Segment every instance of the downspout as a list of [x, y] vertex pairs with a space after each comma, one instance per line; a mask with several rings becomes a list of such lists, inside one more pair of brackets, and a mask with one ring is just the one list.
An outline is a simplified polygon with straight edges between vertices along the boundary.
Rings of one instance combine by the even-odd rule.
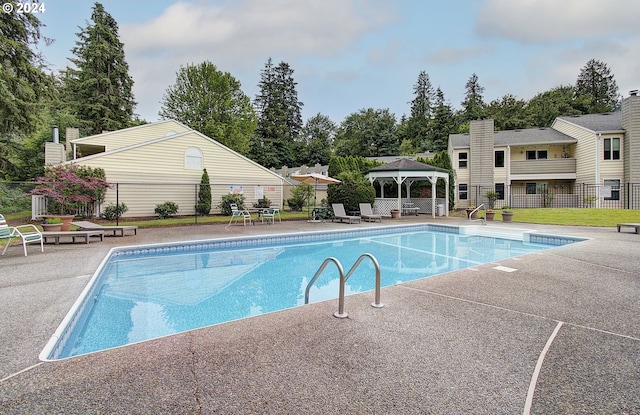
[[507, 157], [506, 164], [507, 168], [506, 181], [507, 192], [506, 199], [510, 201], [509, 202], [508, 205], [511, 206], [511, 182], [510, 171], [511, 163], [510, 165], [511, 155], [511, 147], [507, 145]]
[[600, 165], [601, 143], [601, 133], [596, 134], [596, 146], [595, 163], [596, 169], [595, 167], [596, 176], [595, 174], [596, 194], [596, 208], [600, 208]]

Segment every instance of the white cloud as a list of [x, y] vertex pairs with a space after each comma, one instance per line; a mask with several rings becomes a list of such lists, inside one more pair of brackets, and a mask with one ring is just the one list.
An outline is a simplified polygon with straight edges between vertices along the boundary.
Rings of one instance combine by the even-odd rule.
[[544, 43], [570, 39], [587, 39], [602, 36], [614, 36], [620, 34], [640, 34], [640, 28], [636, 22], [640, 13], [640, 2], [627, 0], [516, 0], [487, 0], [480, 10], [476, 24], [476, 31], [483, 36], [500, 37], [526, 43]]
[[298, 59], [309, 57], [328, 59], [353, 52], [362, 38], [391, 22], [396, 17], [388, 5], [360, 0], [316, 0], [310, 1], [288, 0], [244, 0], [212, 4], [206, 1], [179, 2], [169, 7], [158, 17], [140, 24], [122, 24], [120, 31], [131, 73], [136, 83], [134, 91], [140, 107], [149, 108], [151, 104], [157, 102], [153, 113], [139, 114], [151, 121], [155, 120], [162, 94], [175, 80], [175, 75], [180, 66], [209, 60], [220, 70], [229, 72], [243, 83], [242, 74], [253, 73], [252, 79], [258, 79], [261, 70], [270, 56], [276, 64], [282, 60], [292, 64]]

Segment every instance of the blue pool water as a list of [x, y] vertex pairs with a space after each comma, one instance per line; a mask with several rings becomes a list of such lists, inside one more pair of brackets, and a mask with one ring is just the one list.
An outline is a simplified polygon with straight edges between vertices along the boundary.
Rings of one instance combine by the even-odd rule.
[[[370, 228], [365, 231], [331, 232], [211, 241], [141, 247], [117, 248], [110, 253], [41, 355], [42, 360], [59, 359], [125, 345], [211, 325], [303, 305], [307, 284], [327, 257], [336, 257], [347, 271], [362, 253], [373, 254], [380, 265], [382, 287], [537, 251], [576, 240], [548, 236], [515, 240], [460, 234], [457, 227], [439, 227], [446, 232], [430, 231], [427, 225], [397, 228]], [[339, 285], [338, 269], [330, 264], [311, 289], [310, 302], [337, 298]], [[374, 289], [375, 272], [371, 261], [364, 261], [347, 282], [346, 295]], [[536, 238], [547, 243], [536, 243]]]

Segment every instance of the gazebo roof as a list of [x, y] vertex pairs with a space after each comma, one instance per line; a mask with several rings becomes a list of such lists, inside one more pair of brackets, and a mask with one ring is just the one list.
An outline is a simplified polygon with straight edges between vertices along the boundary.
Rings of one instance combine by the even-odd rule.
[[386, 173], [397, 172], [405, 172], [409, 173], [408, 176], [414, 176], [418, 177], [423, 175], [413, 173], [418, 172], [436, 172], [449, 174], [448, 170], [406, 158], [402, 158], [390, 163], [370, 169], [368, 173], [374, 173], [377, 177], [381, 177], [381, 173], [388, 172]]

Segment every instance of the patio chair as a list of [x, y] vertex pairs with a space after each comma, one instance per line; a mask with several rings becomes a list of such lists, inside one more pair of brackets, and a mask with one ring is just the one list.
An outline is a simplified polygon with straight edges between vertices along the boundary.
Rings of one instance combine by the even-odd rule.
[[7, 239], [6, 244], [2, 252], [3, 256], [14, 238], [20, 238], [22, 241], [24, 256], [27, 256], [27, 251], [26, 247], [27, 243], [40, 242], [41, 252], [44, 252], [43, 243], [43, 238], [41, 232], [32, 224], [22, 225], [14, 227], [9, 227], [3, 215], [0, 214], [0, 239]]
[[374, 214], [373, 211], [372, 207], [370, 203], [361, 203], [359, 204], [360, 210], [360, 216], [363, 220], [371, 222], [375, 222], [376, 220], [380, 222], [381, 222], [382, 215]]
[[334, 215], [332, 222], [337, 219], [342, 223], [343, 220], [348, 220], [349, 224], [357, 222], [357, 223], [361, 223], [361, 216], [350, 216], [346, 214], [344, 206], [341, 202], [340, 204], [332, 204]]
[[243, 226], [246, 226], [247, 220], [251, 224], [253, 224], [251, 214], [246, 210], [240, 210], [236, 204], [230, 204], [231, 212], [232, 214], [229, 223], [224, 228], [228, 228], [233, 222], [237, 220], [241, 217], [243, 218]]

